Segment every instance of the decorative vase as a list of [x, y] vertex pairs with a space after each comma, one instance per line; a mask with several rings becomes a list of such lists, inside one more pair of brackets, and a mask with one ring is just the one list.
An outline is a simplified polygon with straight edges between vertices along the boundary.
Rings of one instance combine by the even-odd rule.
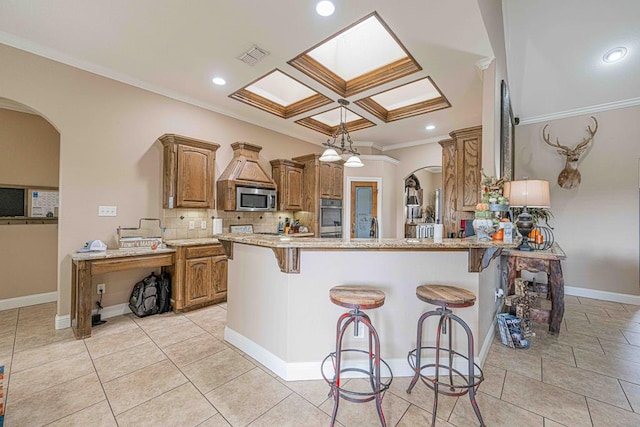
[[477, 237], [478, 241], [492, 241], [491, 235], [493, 234], [494, 228], [493, 221], [490, 219], [483, 219], [477, 218], [473, 220], [473, 227]]

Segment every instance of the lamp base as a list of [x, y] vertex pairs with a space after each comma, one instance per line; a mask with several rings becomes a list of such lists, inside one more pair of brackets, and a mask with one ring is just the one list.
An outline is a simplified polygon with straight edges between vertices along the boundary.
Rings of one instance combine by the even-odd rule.
[[522, 241], [520, 247], [519, 245], [518, 250], [525, 251], [532, 251], [533, 249], [529, 246], [528, 239], [529, 234], [533, 228], [533, 221], [531, 216], [528, 212], [526, 206], [525, 206], [522, 213], [518, 217], [516, 222], [516, 226], [518, 230], [522, 237]]

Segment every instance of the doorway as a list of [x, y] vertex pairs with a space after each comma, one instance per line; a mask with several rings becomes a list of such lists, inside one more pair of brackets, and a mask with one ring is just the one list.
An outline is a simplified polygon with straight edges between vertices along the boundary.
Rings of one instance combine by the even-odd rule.
[[378, 196], [378, 183], [374, 181], [352, 181], [350, 187], [350, 210], [351, 238], [362, 238], [379, 237]]

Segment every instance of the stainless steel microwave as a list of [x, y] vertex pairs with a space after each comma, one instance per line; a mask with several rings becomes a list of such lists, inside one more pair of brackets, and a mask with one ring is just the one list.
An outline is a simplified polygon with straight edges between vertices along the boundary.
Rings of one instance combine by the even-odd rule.
[[276, 211], [276, 190], [238, 186], [236, 188], [236, 211]]

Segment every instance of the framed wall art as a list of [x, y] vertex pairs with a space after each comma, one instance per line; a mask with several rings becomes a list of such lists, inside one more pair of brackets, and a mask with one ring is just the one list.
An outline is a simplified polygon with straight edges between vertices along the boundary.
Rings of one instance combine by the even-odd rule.
[[501, 86], [501, 116], [500, 149], [500, 177], [507, 181], [515, 180], [514, 163], [515, 165], [514, 142], [514, 133], [515, 121], [511, 106], [509, 92], [506, 82], [502, 79]]

